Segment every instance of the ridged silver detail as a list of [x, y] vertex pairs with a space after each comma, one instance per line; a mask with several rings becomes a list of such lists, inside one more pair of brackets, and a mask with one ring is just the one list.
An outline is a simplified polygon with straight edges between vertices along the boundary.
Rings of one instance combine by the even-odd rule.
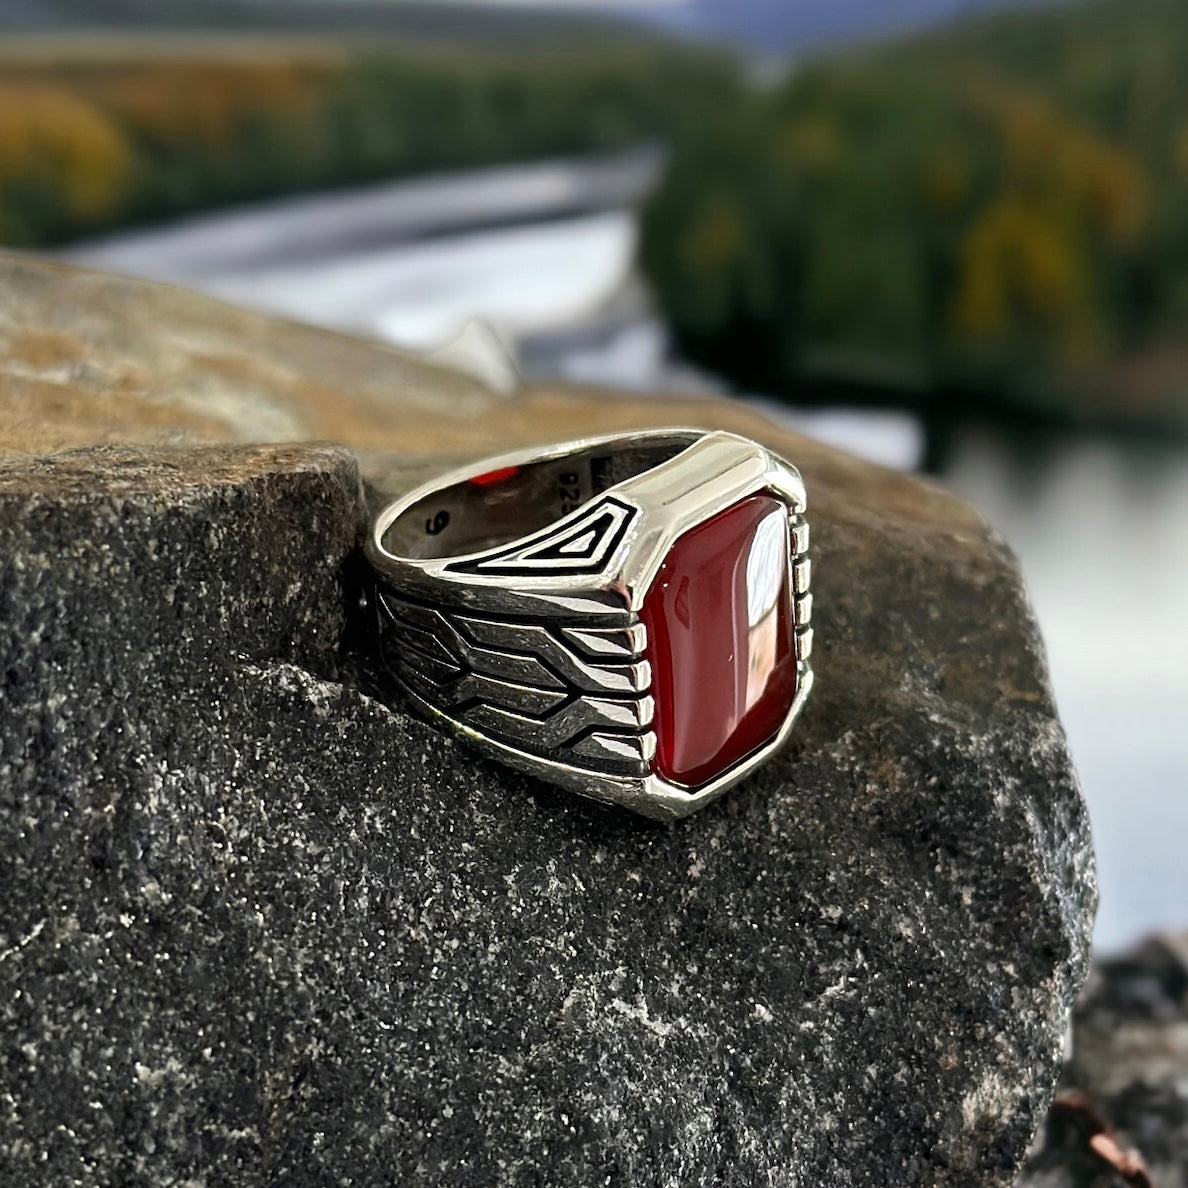
[[582, 659], [552, 626], [500, 622], [496, 620], [458, 615], [455, 620], [461, 630], [476, 644], [491, 649], [529, 651], [558, 676], [578, 689], [593, 693], [642, 693], [651, 686], [650, 666], [643, 660], [625, 665], [596, 663]]
[[805, 593], [794, 600], [794, 613], [795, 623], [798, 628], [807, 627], [811, 621], [812, 599], [812, 593]]
[[583, 628], [561, 627], [561, 636], [589, 658], [628, 661], [642, 657], [646, 644], [646, 632], [642, 623], [637, 622], [626, 627], [604, 628]]
[[811, 579], [811, 561], [805, 557], [796, 561], [792, 566], [793, 588], [796, 595], [803, 595], [809, 591]]
[[573, 746], [573, 753], [580, 758], [596, 762], [603, 765], [622, 762], [646, 770], [651, 764], [656, 752], [656, 735], [650, 731], [634, 736], [627, 736], [616, 734], [592, 733], [581, 740]]
[[809, 526], [802, 513], [793, 513], [790, 536], [792, 553], [791, 566], [793, 598], [793, 615], [797, 646], [797, 660], [802, 666], [807, 664], [812, 654], [813, 632], [811, 625], [812, 595], [810, 591], [812, 568], [807, 552], [809, 545]]
[[383, 590], [378, 595], [382, 654], [392, 674], [426, 703], [465, 726], [497, 741], [596, 771], [640, 776], [648, 771], [655, 749], [650, 665], [642, 657], [647, 635], [641, 622], [622, 628], [600, 628], [560, 623], [521, 623], [465, 612], [428, 607]]

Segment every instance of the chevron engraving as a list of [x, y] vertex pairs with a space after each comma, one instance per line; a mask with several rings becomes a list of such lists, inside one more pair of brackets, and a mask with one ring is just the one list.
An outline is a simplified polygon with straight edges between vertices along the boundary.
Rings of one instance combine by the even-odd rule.
[[382, 589], [378, 597], [383, 658], [393, 676], [429, 706], [492, 739], [587, 771], [626, 775], [647, 775], [655, 752], [650, 664], [644, 657], [647, 636], [641, 623], [607, 629], [574, 623], [525, 623], [423, 605]]
[[625, 536], [639, 509], [609, 495], [595, 501], [523, 540], [456, 561], [446, 566], [447, 571], [467, 574], [533, 577], [598, 573], [603, 569]]

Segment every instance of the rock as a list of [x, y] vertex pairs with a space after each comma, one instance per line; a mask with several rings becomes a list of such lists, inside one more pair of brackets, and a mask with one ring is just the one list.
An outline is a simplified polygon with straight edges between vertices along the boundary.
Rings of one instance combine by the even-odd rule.
[[[1095, 893], [1088, 823], [1047, 685], [1040, 643], [1012, 557], [971, 510], [941, 491], [787, 434], [723, 402], [646, 403], [546, 390], [510, 400], [386, 350], [255, 318], [178, 291], [0, 260], [0, 409], [24, 409], [0, 469], [0, 657], [0, 869], [7, 907], [0, 931], [0, 1169], [4, 1185], [608, 1185], [1008, 1185], [1055, 1087], [1067, 1011], [1086, 973]], [[669, 828], [581, 801], [490, 764], [382, 699], [371, 669], [358, 537], [365, 513], [352, 447], [373, 492], [406, 483], [444, 448], [458, 454], [644, 423], [701, 423], [760, 435], [802, 467], [814, 530], [818, 686], [789, 748], [754, 778], [705, 812]], [[341, 446], [250, 444], [274, 426], [278, 437], [332, 437]]]
[[[1188, 1184], [1188, 933], [1154, 936], [1130, 953], [1098, 962], [1074, 1013], [1071, 1056], [1063, 1075], [1061, 1093], [1018, 1188], [1168, 1188]], [[1102, 1134], [1112, 1141], [1094, 1151], [1092, 1140]]]

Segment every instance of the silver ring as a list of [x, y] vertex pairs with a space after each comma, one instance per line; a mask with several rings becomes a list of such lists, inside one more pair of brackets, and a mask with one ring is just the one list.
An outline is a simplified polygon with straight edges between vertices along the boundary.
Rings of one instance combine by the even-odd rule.
[[378, 514], [367, 551], [377, 575], [376, 600], [381, 657], [406, 697], [429, 717], [498, 760], [569, 790], [661, 819], [680, 818], [710, 802], [771, 756], [785, 740], [812, 686], [808, 535], [804, 483], [796, 469], [754, 441], [723, 432], [672, 429], [582, 440], [504, 455], [445, 475], [406, 494]]

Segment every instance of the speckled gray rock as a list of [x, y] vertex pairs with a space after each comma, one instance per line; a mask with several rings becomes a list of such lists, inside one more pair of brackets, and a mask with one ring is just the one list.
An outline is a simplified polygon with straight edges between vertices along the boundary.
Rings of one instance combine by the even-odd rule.
[[[818, 687], [787, 753], [707, 812], [668, 828], [573, 799], [491, 765], [375, 696], [356, 537], [364, 512], [353, 454], [314, 446], [121, 446], [0, 459], [0, 887], [0, 1184], [311, 1188], [324, 1185], [773, 1186], [1008, 1185], [1055, 1086], [1066, 1014], [1086, 971], [1094, 892], [1089, 831], [1016, 568], [996, 537], [951, 496], [754, 423], [751, 427], [800, 463], [809, 485], [814, 528]], [[547, 396], [569, 431], [657, 419], [653, 407]], [[160, 294], [155, 318], [182, 342], [185, 318]], [[404, 464], [374, 453], [366, 475], [381, 486]], [[696, 419], [740, 427], [737, 410], [704, 403]]]
[[[1099, 961], [1074, 1012], [1072, 1054], [1062, 1078], [1062, 1091], [1018, 1188], [1184, 1188], [1188, 1183], [1188, 933], [1154, 936], [1127, 954]], [[1094, 1135], [1104, 1133], [1113, 1141], [1097, 1152], [1091, 1145]]]

